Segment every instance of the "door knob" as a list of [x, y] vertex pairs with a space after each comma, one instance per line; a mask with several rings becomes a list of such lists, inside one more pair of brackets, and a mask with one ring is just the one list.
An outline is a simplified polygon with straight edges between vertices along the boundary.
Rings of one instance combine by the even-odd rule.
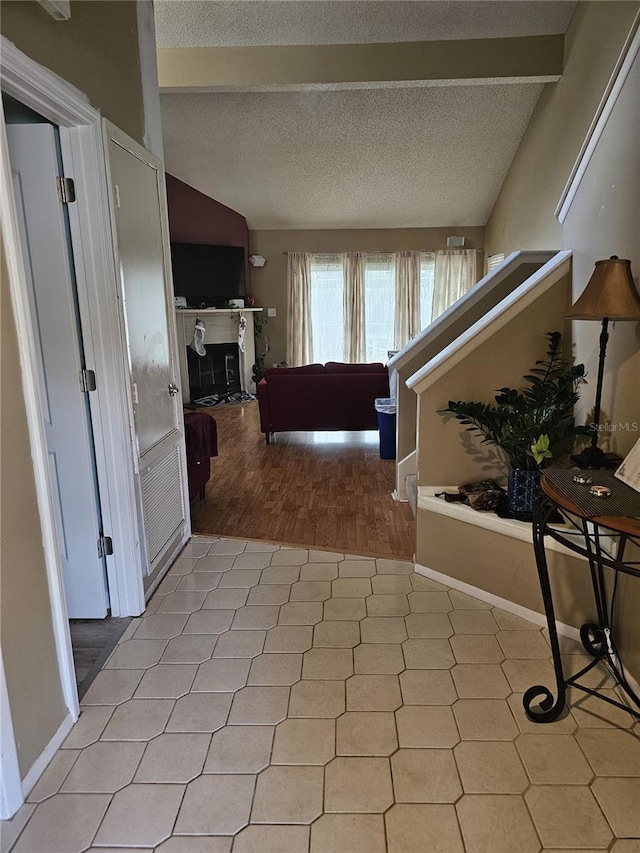
[[179, 390], [179, 389], [177, 385], [173, 383], [169, 383], [168, 388], [168, 393], [170, 396], [174, 396], [178, 394]]

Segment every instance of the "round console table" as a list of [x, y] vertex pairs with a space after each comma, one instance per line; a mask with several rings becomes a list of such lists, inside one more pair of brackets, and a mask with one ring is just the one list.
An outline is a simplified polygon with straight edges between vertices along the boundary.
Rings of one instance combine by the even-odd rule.
[[[611, 490], [611, 498], [591, 498], [588, 486], [573, 482], [574, 469], [547, 469], [541, 479], [541, 493], [535, 510], [533, 522], [533, 538], [535, 555], [550, 638], [556, 681], [556, 698], [548, 686], [538, 685], [530, 687], [523, 696], [523, 705], [528, 718], [536, 722], [544, 723], [556, 720], [565, 708], [567, 687], [571, 686], [627, 711], [640, 719], [640, 700], [626, 679], [615, 644], [612, 626], [614, 597], [619, 572], [640, 578], [640, 561], [626, 559], [629, 543], [640, 549], [640, 494], [614, 478], [610, 471], [580, 471], [593, 478], [593, 483], [607, 485]], [[596, 622], [584, 624], [580, 630], [581, 643], [593, 659], [575, 675], [565, 677], [559, 643], [544, 540], [547, 535], [573, 552], [586, 558], [589, 568], [595, 604]], [[580, 683], [581, 679], [600, 662], [604, 663], [635, 709]], [[608, 593], [605, 576], [613, 572], [613, 595]]]

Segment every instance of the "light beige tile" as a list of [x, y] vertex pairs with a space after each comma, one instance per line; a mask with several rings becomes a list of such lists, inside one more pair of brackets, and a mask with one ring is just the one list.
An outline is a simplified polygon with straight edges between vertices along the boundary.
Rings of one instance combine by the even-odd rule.
[[634, 734], [625, 730], [617, 729], [581, 729], [575, 734], [581, 748], [596, 774], [600, 776], [631, 776], [640, 777], [640, 739]]
[[183, 630], [184, 634], [220, 634], [226, 631], [230, 628], [234, 614], [234, 610], [207, 609], [203, 609], [190, 615], [186, 624]]
[[540, 631], [540, 625], [536, 624], [517, 615], [497, 608], [493, 608], [492, 612], [501, 630], [512, 631], [519, 630], [530, 631]]
[[336, 739], [335, 724], [334, 719], [286, 719], [276, 727], [271, 763], [275, 765], [324, 765], [334, 757], [336, 753], [335, 743]]
[[266, 634], [265, 630], [254, 630], [248, 631], [232, 630], [220, 636], [213, 653], [213, 658], [249, 658], [254, 657], [261, 653], [264, 645]]
[[407, 596], [401, 594], [379, 595], [373, 594], [366, 599], [367, 610], [368, 616], [406, 616], [409, 612], [409, 606]]
[[248, 589], [257, 585], [260, 581], [261, 571], [257, 570], [232, 569], [224, 574], [220, 581], [218, 589], [230, 588]]
[[460, 739], [452, 709], [448, 706], [414, 706], [404, 705], [396, 711], [396, 719], [399, 743], [400, 747], [415, 748], [452, 748]]
[[197, 558], [179, 557], [172, 565], [166, 577], [173, 576], [183, 576], [192, 572], [197, 561]]
[[296, 826], [280, 825], [250, 825], [241, 831], [235, 838], [234, 847], [235, 853], [299, 853], [308, 849], [309, 839], [309, 827], [301, 825]]
[[223, 539], [221, 539], [211, 544], [208, 550], [208, 555], [237, 555], [243, 553], [247, 545], [247, 541]]
[[206, 591], [178, 591], [164, 596], [158, 608], [158, 613], [192, 613], [200, 609], [206, 597]]
[[[324, 814], [311, 826], [311, 853], [360, 853], [386, 853], [384, 819], [382, 815], [370, 814]], [[298, 848], [294, 853], [298, 853], [302, 848]]]
[[404, 704], [410, 705], [450, 705], [458, 699], [450, 673], [444, 670], [407, 670], [399, 676]]
[[313, 643], [315, 647], [336, 648], [352, 648], [360, 643], [360, 627], [358, 621], [324, 621], [317, 624], [314, 628]]
[[472, 635], [456, 634], [450, 638], [451, 647], [458, 663], [501, 663], [504, 659], [504, 654], [501, 647], [497, 641], [495, 635]]
[[324, 680], [345, 679], [353, 674], [353, 654], [351, 649], [333, 649], [315, 648], [305, 652], [302, 673], [302, 677], [306, 679], [319, 679]]
[[135, 782], [174, 783], [186, 783], [200, 775], [209, 748], [210, 738], [209, 734], [187, 733], [183, 734], [162, 734], [147, 744], [144, 755], [135, 775]]
[[182, 635], [169, 641], [160, 660], [162, 664], [185, 663], [199, 664], [210, 659], [217, 640], [217, 635], [203, 634], [194, 634], [192, 635]]
[[449, 638], [454, 632], [448, 614], [444, 613], [412, 613], [405, 618], [407, 633], [410, 638]]
[[265, 653], [279, 652], [292, 653], [301, 653], [311, 648], [313, 641], [313, 626], [285, 626], [279, 625], [267, 631], [266, 639], [264, 649]]
[[15, 842], [31, 817], [36, 808], [36, 804], [24, 803], [18, 810], [16, 814], [10, 819], [6, 819], [0, 820], [0, 849], [5, 853], [11, 853]]
[[304, 564], [308, 561], [308, 550], [304, 549], [294, 549], [282, 548], [272, 555], [271, 566], [300, 566]]
[[277, 544], [259, 541], [249, 541], [246, 546], [245, 551], [247, 553], [257, 552], [266, 553], [272, 553], [279, 550], [280, 546]]
[[167, 699], [180, 697], [189, 692], [198, 668], [196, 664], [159, 664], [148, 669], [145, 673], [135, 693], [135, 699], [148, 698], [162, 698]]
[[613, 853], [640, 853], [640, 840], [636, 839], [617, 839], [610, 849]]
[[274, 729], [270, 726], [236, 726], [228, 725], [214, 733], [204, 767], [204, 773], [238, 773], [243, 774], [256, 773], [268, 766], [274, 734]]
[[[153, 614], [155, 614], [163, 600], [163, 595], [154, 595], [146, 602], [145, 610], [141, 618], [145, 618]], [[132, 637], [127, 637], [128, 640]]]
[[166, 732], [213, 732], [222, 727], [227, 719], [232, 698], [230, 693], [195, 693], [186, 695], [177, 700], [166, 727]]
[[449, 587], [432, 579], [421, 575], [414, 572], [410, 577], [412, 586], [415, 591], [447, 591]]
[[559, 734], [552, 737], [542, 734], [523, 734], [516, 740], [516, 746], [530, 778], [534, 784], [589, 784], [594, 774], [572, 735]]
[[636, 838], [640, 845], [640, 778], [615, 778], [598, 778], [591, 784], [591, 789], [599, 803], [609, 824], [617, 837]]
[[564, 847], [605, 848], [611, 843], [613, 835], [602, 814], [594, 797], [589, 788], [581, 786], [532, 786], [524, 796], [541, 840], [544, 847]]
[[338, 577], [338, 563], [334, 562], [330, 562], [324, 563], [318, 562], [316, 563], [309, 563], [301, 566], [300, 577], [300, 581], [332, 581]]
[[167, 640], [144, 640], [132, 639], [118, 644], [105, 665], [104, 669], [143, 669], [157, 664], [160, 659], [167, 644]]
[[331, 589], [332, 583], [328, 581], [299, 581], [291, 586], [290, 602], [322, 602], [331, 597]]
[[[591, 688], [615, 688], [615, 683], [612, 677], [601, 661], [592, 669], [580, 678], [580, 683]], [[575, 674], [586, 666], [592, 662], [592, 657], [584, 653], [580, 654], [562, 654], [562, 661], [565, 678]]]
[[133, 778], [145, 748], [145, 744], [141, 742], [109, 742], [105, 741], [96, 743], [84, 749], [66, 779], [61, 790], [65, 792], [80, 793], [113, 793], [129, 784]]
[[[186, 835], [182, 836], [174, 835], [157, 847], [155, 849], [154, 853], [230, 853], [233, 838], [230, 836], [205, 836], [199, 837]], [[97, 847], [95, 853], [103, 853]], [[113, 853], [122, 853], [122, 851], [114, 850]]]
[[470, 634], [493, 634], [498, 632], [499, 628], [492, 612], [487, 610], [453, 610], [449, 615], [455, 633]]
[[181, 634], [188, 618], [187, 614], [156, 614], [143, 618], [135, 634], [135, 639], [170, 639]]
[[364, 578], [340, 577], [330, 583], [330, 595], [334, 597], [347, 597], [360, 598], [372, 595], [371, 582], [369, 578]]
[[393, 792], [388, 758], [362, 757], [337, 757], [325, 767], [325, 811], [343, 813], [370, 813], [383, 812], [393, 804]]
[[167, 574], [154, 592], [154, 596], [163, 596], [175, 592], [182, 580], [188, 578], [193, 573], [189, 571], [189, 574], [182, 576], [178, 574]]
[[397, 675], [365, 675], [357, 674], [348, 679], [346, 683], [347, 707], [348, 711], [394, 711], [403, 703]]
[[246, 685], [251, 663], [250, 659], [217, 658], [205, 662], [198, 669], [197, 675], [191, 688], [192, 692], [233, 692]]
[[314, 625], [322, 620], [323, 606], [321, 602], [290, 602], [281, 606], [278, 624], [283, 625]]
[[241, 689], [234, 696], [229, 717], [229, 724], [266, 725], [275, 725], [286, 717], [289, 698], [289, 688], [282, 686], [249, 686]]
[[193, 572], [185, 576], [181, 579], [178, 587], [178, 591], [203, 591], [208, 592], [215, 589], [218, 586], [222, 573], [218, 572], [210, 572], [200, 571], [198, 572]]
[[521, 794], [529, 787], [529, 780], [513, 743], [504, 741], [498, 742], [467, 741], [457, 745], [454, 753], [464, 791], [468, 794]]
[[233, 569], [249, 569], [254, 570], [267, 568], [270, 564], [271, 558], [271, 553], [249, 552], [245, 552], [235, 557], [233, 564]]
[[366, 598], [332, 598], [324, 602], [324, 611], [323, 615], [325, 620], [360, 620], [367, 616], [366, 603]]
[[393, 713], [387, 712], [347, 712], [338, 718], [336, 728], [336, 754], [345, 756], [390, 755], [398, 748], [398, 741], [396, 733], [395, 719]]
[[453, 607], [447, 591], [414, 591], [407, 596], [410, 607], [410, 611], [418, 613], [445, 613], [451, 611]]
[[496, 636], [507, 658], [524, 659], [538, 659], [547, 660], [550, 658], [551, 650], [541, 632], [527, 631], [519, 631], [500, 631]]
[[[90, 747], [84, 751], [67, 749], [57, 751], [36, 784], [27, 797], [27, 802], [38, 803], [49, 798], [60, 790], [65, 779], [76, 762], [77, 758], [94, 747]], [[109, 789], [100, 789], [96, 792], [101, 792]]]
[[248, 824], [256, 778], [252, 775], [203, 775], [188, 784], [176, 823], [175, 832], [181, 833], [216, 835], [234, 834]]
[[120, 638], [121, 643], [129, 640], [133, 638], [136, 631], [142, 621], [142, 617], [139, 617], [131, 619], [127, 627], [123, 633]]
[[316, 718], [334, 718], [345, 712], [345, 681], [331, 680], [323, 680], [313, 681], [304, 679], [292, 686], [289, 707], [289, 717]]
[[404, 669], [405, 665], [401, 645], [392, 643], [384, 644], [361, 643], [354, 650], [354, 662], [355, 672], [359, 674], [387, 674], [396, 675]]
[[534, 827], [522, 797], [510, 795], [472, 795], [466, 794], [456, 805], [458, 816], [467, 853], [482, 853], [489, 850], [493, 853], [536, 853], [541, 847]]
[[149, 740], [163, 731], [174, 705], [173, 700], [165, 699], [132, 699], [117, 707], [102, 734], [102, 741], [124, 741]]
[[233, 620], [232, 627], [235, 630], [266, 630], [275, 626], [278, 622], [279, 610], [279, 606], [245, 606], [238, 609]]
[[360, 622], [361, 636], [362, 643], [400, 643], [407, 638], [407, 632], [404, 619], [400, 617], [367, 617]]
[[339, 568], [339, 576], [346, 578], [369, 578], [376, 575], [376, 565], [375, 560], [361, 559], [363, 560], [347, 560], [340, 561]]
[[247, 605], [280, 605], [286, 603], [289, 599], [290, 585], [276, 584], [261, 584], [251, 589], [247, 601]]
[[364, 560], [371, 559], [370, 555], [354, 554], [347, 553], [343, 555], [345, 560]]
[[[513, 693], [507, 700], [513, 716], [520, 730], [524, 733], [540, 734], [541, 724], [528, 719], [524, 710], [522, 693]], [[563, 713], [557, 720], [544, 724], [544, 733], [548, 735], [553, 734], [568, 734], [576, 731], [577, 725], [567, 706]]]
[[392, 776], [396, 802], [425, 803], [453, 803], [461, 796], [462, 789], [452, 751], [448, 749], [401, 749], [391, 757]]
[[480, 599], [457, 590], [450, 590], [449, 595], [451, 601], [455, 609], [492, 609], [492, 605]]
[[299, 580], [301, 571], [299, 566], [272, 566], [263, 571], [261, 577], [260, 585], [271, 584], [293, 584]]
[[112, 669], [100, 671], [82, 700], [82, 705], [119, 705], [132, 697], [146, 670], [141, 669]]
[[39, 805], [31, 817], [11, 853], [80, 853], [88, 848], [96, 831], [109, 805], [110, 796], [103, 794], [57, 794]]
[[272, 653], [259, 655], [252, 660], [248, 681], [249, 685], [291, 685], [300, 679], [302, 666], [302, 655], [290, 653]]
[[555, 690], [555, 675], [553, 667], [548, 660], [515, 660], [505, 660], [502, 664], [502, 668], [514, 692], [524, 693], [530, 687], [534, 685], [544, 685]]
[[464, 849], [454, 806], [441, 804], [395, 804], [385, 816], [388, 841], [388, 853], [425, 853], [425, 839], [428, 839], [429, 853], [463, 853]]
[[450, 669], [456, 662], [449, 641], [445, 639], [408, 639], [402, 645], [403, 653], [407, 668], [436, 669]]
[[234, 610], [242, 606], [246, 603], [250, 589], [234, 588], [228, 589], [216, 589], [208, 594], [203, 605], [203, 610], [209, 609], [218, 610]]
[[194, 558], [196, 559], [205, 555], [208, 553], [212, 543], [196, 541], [191, 541], [186, 544], [180, 554], [180, 558]]
[[371, 579], [372, 591], [374, 594], [387, 595], [406, 595], [413, 591], [410, 575], [377, 575]]
[[228, 571], [233, 565], [234, 555], [210, 555], [202, 557], [197, 560], [193, 570], [195, 573], [204, 572], [213, 572], [222, 573]]
[[169, 837], [184, 793], [184, 785], [162, 785], [132, 784], [116, 793], [111, 802], [95, 839], [96, 845], [111, 845], [118, 846], [127, 845], [147, 847], [156, 845]]
[[323, 769], [319, 767], [272, 766], [266, 769], [258, 778], [251, 816], [252, 823], [270, 823], [309, 824], [323, 812]]
[[338, 562], [344, 559], [345, 555], [341, 553], [321, 550], [308, 550], [308, 562]]
[[453, 705], [453, 710], [462, 740], [514, 740], [519, 732], [506, 701], [493, 699], [461, 699]]
[[500, 666], [496, 664], [456, 664], [451, 671], [457, 692], [460, 698], [505, 698], [509, 696], [512, 690]]
[[376, 559], [377, 571], [380, 574], [412, 574], [414, 567], [412, 563], [404, 561], [385, 559]]
[[[567, 702], [576, 721], [582, 728], [609, 728], [612, 724], [618, 728], [632, 728], [637, 719], [628, 711], [616, 707], [595, 697], [576, 689], [568, 689], [567, 694]], [[622, 697], [614, 690], [602, 688], [599, 693], [615, 701], [622, 702]]]

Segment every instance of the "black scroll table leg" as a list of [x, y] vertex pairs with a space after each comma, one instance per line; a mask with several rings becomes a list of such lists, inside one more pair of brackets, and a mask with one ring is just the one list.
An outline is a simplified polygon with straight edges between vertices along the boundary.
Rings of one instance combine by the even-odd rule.
[[[549, 519], [555, 511], [555, 507], [541, 494], [535, 509], [533, 523], [533, 538], [534, 550], [547, 622], [555, 672], [557, 697], [555, 701], [550, 689], [542, 685], [536, 685], [529, 688], [523, 696], [523, 704], [527, 717], [534, 722], [549, 723], [557, 719], [565, 708], [566, 689], [552, 597], [544, 541], [545, 529]], [[536, 705], [540, 707], [536, 711], [531, 707]]]

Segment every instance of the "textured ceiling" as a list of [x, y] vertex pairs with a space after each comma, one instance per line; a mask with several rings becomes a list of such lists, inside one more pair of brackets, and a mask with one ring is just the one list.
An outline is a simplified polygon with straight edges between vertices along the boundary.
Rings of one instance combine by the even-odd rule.
[[158, 47], [191, 47], [328, 44], [488, 38], [565, 33], [576, 3], [571, 0], [552, 2], [545, 0], [517, 0], [509, 2], [450, 0], [442, 2], [408, 2], [404, 0], [288, 0], [241, 0], [234, 2], [214, 0], [154, 0]]

